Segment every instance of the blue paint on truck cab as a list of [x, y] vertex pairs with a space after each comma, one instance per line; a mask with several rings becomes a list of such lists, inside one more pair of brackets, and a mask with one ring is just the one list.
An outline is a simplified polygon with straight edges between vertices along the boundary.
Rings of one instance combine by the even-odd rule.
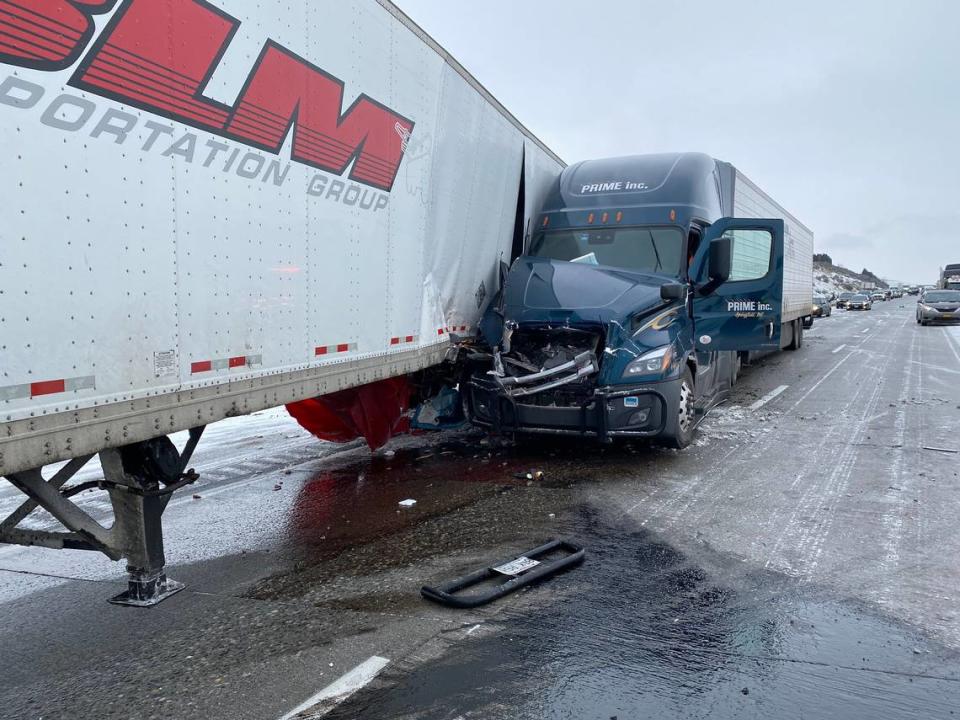
[[686, 152], [583, 162], [567, 168], [549, 194], [522, 256], [514, 261], [480, 326], [489, 352], [473, 354], [467, 403], [473, 423], [502, 431], [582, 435], [608, 440], [617, 437], [652, 437], [677, 448], [689, 444], [699, 415], [720, 399], [736, 380], [741, 353], [779, 349], [783, 284], [784, 222], [780, 219], [733, 219], [733, 168], [706, 155]]

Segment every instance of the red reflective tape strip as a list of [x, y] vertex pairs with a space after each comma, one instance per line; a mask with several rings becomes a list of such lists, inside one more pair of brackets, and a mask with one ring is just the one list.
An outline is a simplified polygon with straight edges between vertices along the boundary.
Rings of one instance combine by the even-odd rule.
[[315, 350], [315, 354], [318, 356], [326, 355], [328, 352], [328, 348], [324, 346], [320, 347], [316, 347]]
[[407, 337], [406, 335], [405, 341], [406, 343], [410, 343], [414, 342], [414, 336], [410, 335], [408, 335]]
[[247, 364], [247, 360], [246, 356], [240, 356], [228, 359], [228, 367], [231, 368], [242, 367]]
[[398, 337], [395, 337], [391, 338], [390, 343], [392, 345], [399, 345], [400, 343], [400, 338]]
[[65, 392], [65, 380], [61, 379], [57, 380], [45, 381], [31, 383], [30, 388], [31, 397], [34, 397]]
[[446, 331], [442, 328], [441, 328], [437, 330], [438, 334], [438, 335], [442, 336], [445, 332]]
[[207, 372], [212, 370], [212, 361], [206, 361], [193, 362], [191, 365], [191, 374]]
[[339, 353], [346, 352], [350, 351], [349, 350], [349, 344], [339, 344], [336, 351]]

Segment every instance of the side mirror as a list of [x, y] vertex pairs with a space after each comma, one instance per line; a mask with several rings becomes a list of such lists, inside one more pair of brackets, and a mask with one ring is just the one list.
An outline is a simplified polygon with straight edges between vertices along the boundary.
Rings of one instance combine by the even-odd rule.
[[730, 275], [732, 262], [732, 239], [729, 237], [719, 237], [711, 241], [709, 251], [709, 257], [708, 274], [711, 281], [716, 284], [720, 284], [727, 281]]
[[667, 283], [660, 286], [660, 295], [662, 300], [670, 302], [668, 301], [682, 300], [686, 298], [687, 291], [688, 289], [686, 285], [679, 283]]

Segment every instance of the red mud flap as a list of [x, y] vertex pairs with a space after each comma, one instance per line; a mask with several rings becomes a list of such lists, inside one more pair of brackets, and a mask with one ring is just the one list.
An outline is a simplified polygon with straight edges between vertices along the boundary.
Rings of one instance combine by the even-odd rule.
[[[424, 598], [453, 608], [474, 608], [500, 598], [518, 589], [532, 584], [583, 562], [585, 552], [582, 547], [563, 540], [553, 540], [545, 544], [501, 564], [482, 569], [463, 577], [435, 587], [423, 586], [420, 593]], [[455, 595], [459, 591], [472, 587], [496, 577], [508, 577], [506, 581], [497, 585], [489, 592], [468, 595]], [[568, 553], [565, 557], [549, 561], [537, 560], [559, 550]]]
[[409, 419], [406, 415], [410, 405], [412, 391], [407, 377], [397, 377], [293, 403], [286, 406], [289, 413], [300, 425], [320, 439], [341, 443], [364, 437], [372, 450], [379, 448], [394, 436], [409, 432]]

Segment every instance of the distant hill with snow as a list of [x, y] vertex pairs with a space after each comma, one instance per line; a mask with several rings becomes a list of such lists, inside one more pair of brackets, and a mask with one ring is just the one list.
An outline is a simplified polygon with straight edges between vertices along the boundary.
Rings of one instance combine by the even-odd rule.
[[815, 292], [827, 294], [858, 290], [869, 287], [876, 287], [885, 288], [889, 285], [867, 270], [861, 273], [857, 273], [844, 267], [821, 260], [815, 260], [813, 270], [814, 288]]

